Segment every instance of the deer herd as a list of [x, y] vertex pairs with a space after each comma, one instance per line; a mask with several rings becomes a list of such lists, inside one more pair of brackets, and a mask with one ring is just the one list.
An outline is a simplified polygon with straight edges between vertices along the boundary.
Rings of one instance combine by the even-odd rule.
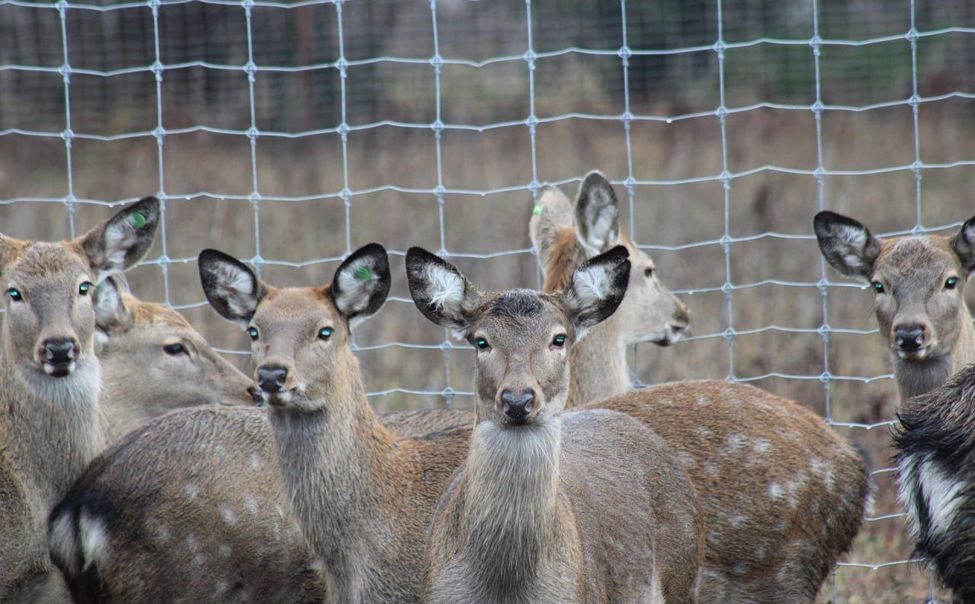
[[[318, 287], [279, 287], [263, 281], [249, 266], [215, 249], [199, 253], [201, 286], [213, 310], [245, 331], [251, 342], [252, 378], [224, 359], [174, 309], [134, 298], [121, 274], [140, 260], [152, 244], [161, 213], [157, 199], [145, 198], [75, 240], [51, 243], [0, 237], [0, 268], [5, 296], [0, 363], [0, 602], [405, 602], [466, 603], [671, 602], [812, 603], [840, 557], [849, 550], [870, 504], [870, 472], [862, 454], [807, 407], [744, 384], [717, 380], [683, 381], [632, 390], [624, 351], [633, 342], [675, 343], [689, 327], [690, 311], [662, 283], [649, 256], [621, 232], [614, 188], [599, 172], [586, 175], [573, 202], [553, 186], [540, 192], [528, 229], [544, 275], [544, 290], [482, 291], [448, 261], [417, 247], [406, 253], [406, 281], [419, 313], [470, 343], [474, 351], [474, 411], [437, 409], [379, 416], [370, 408], [350, 330], [383, 307], [393, 279], [384, 247], [370, 243], [345, 258], [329, 283]], [[952, 237], [930, 235], [877, 239], [859, 221], [822, 211], [813, 225], [823, 256], [839, 273], [871, 284], [880, 331], [890, 347], [901, 403], [894, 434], [901, 498], [918, 551], [960, 602], [975, 602], [975, 366], [975, 330], [962, 294], [975, 265], [975, 217]]]

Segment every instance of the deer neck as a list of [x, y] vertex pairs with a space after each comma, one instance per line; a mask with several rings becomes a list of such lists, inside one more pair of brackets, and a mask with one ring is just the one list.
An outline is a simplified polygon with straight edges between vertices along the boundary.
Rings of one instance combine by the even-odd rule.
[[465, 469], [465, 485], [460, 527], [464, 540], [459, 550], [466, 552], [474, 579], [486, 592], [513, 593], [530, 591], [544, 571], [545, 565], [559, 552], [568, 549], [561, 546], [559, 514], [561, 419], [554, 416], [540, 425], [520, 429], [500, 428], [490, 422], [482, 422], [475, 428]]
[[[13, 366], [8, 361], [0, 362], [0, 391], [3, 399], [0, 403], [0, 422], [4, 423], [9, 442], [0, 444], [0, 448], [6, 447], [8, 455], [27, 485], [35, 504], [45, 511], [53, 507], [104, 445], [98, 402], [100, 383], [100, 365], [94, 354], [87, 354], [70, 376], [54, 378]], [[3, 337], [7, 345], [8, 332], [4, 328]]]
[[967, 306], [963, 306], [963, 313], [960, 319], [960, 333], [949, 354], [933, 359], [907, 362], [894, 355], [894, 365], [900, 400], [902, 404], [912, 397], [926, 393], [946, 383], [950, 377], [960, 369], [975, 361], [975, 331]]
[[270, 415], [285, 483], [291, 496], [294, 511], [308, 540], [324, 561], [339, 598], [348, 601], [356, 600], [364, 583], [359, 570], [366, 569], [385, 554], [374, 549], [384, 547], [368, 540], [365, 536], [378, 533], [375, 523], [386, 523], [380, 532], [397, 519], [385, 507], [395, 505], [397, 494], [405, 492], [400, 483], [404, 480], [402, 472], [397, 471], [400, 452], [395, 437], [381, 425], [368, 403], [357, 365], [348, 367], [351, 379], [331, 381], [315, 412], [275, 408]]
[[571, 384], [567, 407], [572, 407], [624, 393], [631, 389], [631, 384], [625, 357], [625, 345], [611, 317], [608, 321], [593, 327], [588, 335], [574, 346], [570, 352]]

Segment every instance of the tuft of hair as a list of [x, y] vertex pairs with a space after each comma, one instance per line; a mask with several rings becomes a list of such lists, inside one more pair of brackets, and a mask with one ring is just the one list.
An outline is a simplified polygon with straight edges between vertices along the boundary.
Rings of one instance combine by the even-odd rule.
[[465, 331], [480, 301], [480, 294], [454, 266], [437, 256], [421, 248], [413, 247], [408, 250], [406, 260], [408, 283], [411, 295], [417, 308], [426, 318], [435, 323], [448, 328], [459, 334]]
[[488, 314], [501, 317], [511, 318], [530, 317], [538, 315], [543, 308], [537, 292], [527, 289], [513, 289], [504, 292], [490, 302], [487, 310]]

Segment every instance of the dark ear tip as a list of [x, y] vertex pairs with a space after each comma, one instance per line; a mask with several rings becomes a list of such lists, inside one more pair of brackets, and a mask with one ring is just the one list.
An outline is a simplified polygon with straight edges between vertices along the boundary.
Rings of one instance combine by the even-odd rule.
[[439, 257], [423, 248], [414, 245], [407, 250], [406, 259], [406, 265], [408, 270], [411, 271], [421, 264], [432, 262], [445, 262]]
[[594, 169], [587, 173], [583, 180], [583, 186], [600, 184], [599, 185], [611, 186], [611, 184], [602, 172]]

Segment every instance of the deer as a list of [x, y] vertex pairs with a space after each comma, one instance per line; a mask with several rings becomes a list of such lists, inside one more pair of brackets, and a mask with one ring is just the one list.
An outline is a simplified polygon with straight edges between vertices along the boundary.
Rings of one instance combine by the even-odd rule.
[[[138, 402], [134, 415], [140, 424], [96, 459], [51, 514], [49, 540], [53, 560], [63, 573], [75, 602], [130, 602], [206, 600], [213, 602], [259, 601], [320, 602], [327, 598], [323, 565], [298, 528], [278, 466], [275, 443], [266, 408], [235, 406], [237, 393], [243, 391], [252, 403], [252, 381], [221, 359], [178, 313], [166, 306], [137, 300], [109, 277], [96, 291], [95, 302], [104, 375], [118, 375], [119, 381], [107, 379], [104, 396], [112, 409]], [[393, 413], [380, 418], [388, 429], [418, 436], [462, 427], [472, 421], [464, 412], [441, 411]], [[137, 384], [138, 399], [130, 399], [127, 379], [137, 367], [148, 368], [152, 377]], [[167, 412], [163, 417], [146, 419], [155, 408]], [[92, 540], [90, 530], [99, 527], [102, 540]], [[208, 391], [194, 394], [192, 386], [199, 383]], [[187, 350], [173, 349], [178, 342]]]
[[[633, 391], [625, 360], [625, 346], [673, 332], [682, 333], [689, 313], [674, 304], [672, 294], [662, 285], [652, 260], [619, 232], [618, 203], [612, 185], [596, 170], [584, 177], [574, 203], [553, 186], [543, 190], [530, 222], [531, 237], [543, 268], [545, 293], [557, 292], [585, 260], [619, 242], [626, 246], [632, 266], [629, 284], [615, 316], [592, 328], [591, 333], [570, 351], [571, 372], [589, 376], [584, 380], [572, 379], [566, 409], [601, 407], [629, 414], [656, 432], [683, 462], [698, 493], [706, 529], [705, 559], [699, 591], [700, 602], [812, 602], [839, 557], [849, 550], [862, 522], [869, 496], [869, 475], [864, 457], [814, 413], [798, 403], [744, 384], [718, 380], [693, 380], [656, 385]], [[642, 317], [646, 320], [620, 320], [615, 317]]]
[[632, 386], [626, 363], [626, 345], [647, 341], [666, 347], [683, 339], [689, 327], [691, 316], [689, 309], [667, 287], [660, 278], [653, 260], [620, 230], [618, 201], [612, 186], [600, 172], [592, 171], [581, 181], [575, 205], [556, 187], [546, 186], [540, 194], [529, 224], [530, 237], [544, 273], [543, 291], [551, 293], [563, 289], [576, 268], [589, 259], [618, 245], [624, 245], [629, 252], [632, 268], [627, 289], [619, 309], [573, 348], [570, 359], [572, 366], [572, 385], [568, 407], [628, 391]]
[[[272, 449], [253, 458], [267, 479], [280, 480], [286, 502], [312, 552], [322, 560], [328, 600], [339, 602], [415, 601], [419, 600], [424, 530], [441, 490], [466, 453], [468, 426], [437, 431], [420, 438], [401, 435], [387, 428], [373, 412], [366, 398], [359, 365], [350, 345], [350, 328], [379, 310], [388, 295], [390, 277], [386, 252], [379, 244], [370, 244], [352, 253], [339, 265], [331, 282], [321, 287], [276, 288], [259, 279], [250, 267], [217, 250], [205, 250], [198, 256], [201, 282], [208, 301], [217, 313], [242, 327], [252, 341], [255, 393], [265, 407], [267, 432], [253, 435]], [[226, 466], [227, 476], [213, 478], [227, 483], [227, 492], [250, 486], [235, 479], [239, 466]], [[200, 490], [200, 506], [220, 507], [221, 501]], [[413, 414], [408, 422], [429, 429], [435, 424]], [[188, 411], [164, 416], [171, 422]], [[229, 407], [206, 411], [228, 413]]]
[[115, 214], [112, 218], [77, 238], [59, 242], [41, 242], [0, 235], [0, 272], [4, 285], [5, 312], [0, 337], [0, 529], [0, 601], [29, 601], [43, 598], [49, 587], [57, 592], [55, 577], [45, 544], [47, 514], [103, 445], [104, 439], [100, 423], [99, 390], [101, 386], [101, 365], [95, 354], [95, 311], [92, 299], [96, 284], [107, 276], [128, 269], [144, 256], [152, 242], [160, 214], [158, 199], [147, 197]]
[[470, 437], [469, 453], [439, 501], [432, 520], [424, 577], [425, 600], [435, 603], [499, 602], [518, 603], [603, 602], [693, 602], [703, 546], [703, 530], [694, 488], [684, 469], [665, 443], [641, 422], [625, 414], [605, 409], [563, 410], [570, 387], [569, 355], [574, 344], [617, 309], [626, 290], [630, 268], [627, 248], [619, 246], [580, 265], [566, 288], [555, 295], [520, 289], [481, 294], [453, 265], [418, 247], [408, 250], [406, 262], [410, 293], [424, 317], [465, 337], [475, 349], [476, 425]]
[[971, 364], [975, 357], [975, 331], [964, 297], [964, 287], [975, 266], [975, 218], [968, 219], [954, 236], [930, 235], [877, 239], [862, 222], [825, 210], [814, 217], [814, 229], [824, 258], [840, 273], [871, 285], [875, 298], [875, 313], [882, 334], [891, 352], [900, 402], [893, 438], [898, 476], [898, 497], [906, 513], [917, 552], [932, 564], [940, 581], [963, 602], [975, 602], [975, 549], [972, 545], [971, 484], [975, 445], [971, 440], [973, 380]]
[[101, 361], [103, 388], [101, 403], [105, 420], [104, 430], [107, 441], [113, 443], [129, 432], [172, 410], [203, 405], [252, 405], [253, 401], [249, 391], [252, 381], [211, 347], [180, 313], [163, 304], [140, 300], [132, 295], [124, 281], [109, 276], [97, 286], [93, 295], [96, 320], [96, 354]]

